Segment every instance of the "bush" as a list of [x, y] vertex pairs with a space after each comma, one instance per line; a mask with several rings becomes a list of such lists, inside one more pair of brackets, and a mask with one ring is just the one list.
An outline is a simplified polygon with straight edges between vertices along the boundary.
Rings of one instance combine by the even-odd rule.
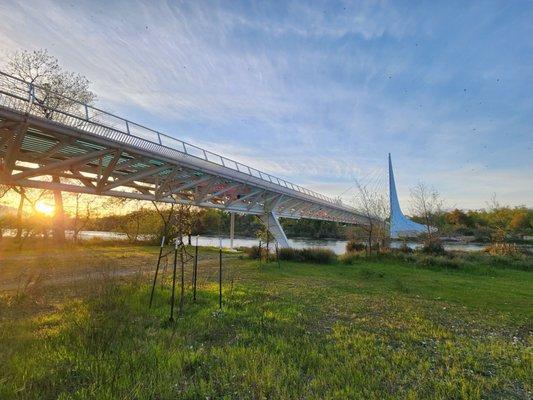
[[427, 242], [426, 242], [423, 247], [421, 251], [425, 254], [438, 255], [445, 255], [446, 253], [444, 248], [439, 240], [431, 240]]
[[316, 248], [297, 249], [291, 248], [283, 248], [279, 250], [279, 259], [281, 260], [303, 262], [315, 263], [324, 264], [328, 264], [332, 263], [336, 260], [336, 256], [334, 252], [328, 249]]
[[405, 254], [409, 254], [414, 252], [414, 250], [405, 243], [404, 244], [403, 242], [401, 247], [397, 249], [398, 251]]
[[340, 256], [340, 261], [344, 264], [348, 265], [352, 265], [365, 259], [366, 258], [364, 252], [348, 252]]
[[[242, 249], [246, 254], [249, 258], [254, 259], [259, 259], [260, 257], [260, 250], [259, 246], [254, 246], [250, 247], [247, 247]], [[264, 255], [264, 249], [261, 249], [261, 251]]]
[[484, 251], [492, 255], [497, 255], [510, 256], [515, 257], [521, 254], [519, 247], [514, 244], [504, 243], [495, 243], [486, 247]]
[[350, 253], [355, 252], [365, 251], [366, 249], [366, 245], [362, 243], [354, 241], [355, 240], [351, 240], [347, 242], [346, 247], [346, 252]]

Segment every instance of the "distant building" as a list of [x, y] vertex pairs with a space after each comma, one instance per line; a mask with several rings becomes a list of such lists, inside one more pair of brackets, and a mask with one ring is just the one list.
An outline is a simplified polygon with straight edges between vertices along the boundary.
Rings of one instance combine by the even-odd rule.
[[411, 237], [417, 236], [427, 231], [426, 226], [412, 221], [404, 216], [400, 207], [396, 189], [390, 152], [388, 156], [389, 168], [389, 186], [390, 208], [390, 238]]

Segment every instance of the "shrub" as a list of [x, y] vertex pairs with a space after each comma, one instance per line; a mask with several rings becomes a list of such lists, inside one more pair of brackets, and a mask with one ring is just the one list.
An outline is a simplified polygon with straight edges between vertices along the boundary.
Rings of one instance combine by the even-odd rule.
[[402, 243], [402, 246], [397, 250], [400, 251], [402, 253], [409, 254], [414, 252], [414, 250], [405, 243]]
[[484, 274], [489, 273], [494, 268], [498, 268], [513, 269], [527, 271], [533, 271], [533, 258], [529, 255], [525, 253], [511, 256], [509, 255], [494, 255], [484, 252], [448, 252], [444, 255], [425, 254], [418, 251], [409, 254], [403, 253], [397, 250], [393, 250], [388, 253], [382, 255], [383, 258], [404, 262], [408, 264], [425, 268], [459, 269], [477, 274]]
[[336, 260], [336, 256], [334, 252], [328, 249], [316, 248], [297, 249], [291, 248], [283, 248], [279, 250], [279, 259], [281, 260], [303, 262], [326, 264], [332, 263]]
[[355, 240], [351, 240], [347, 242], [346, 247], [346, 252], [350, 253], [355, 252], [365, 251], [366, 249], [366, 245], [362, 243], [354, 241]]
[[416, 256], [412, 250], [409, 252], [403, 252], [395, 249], [395, 250], [389, 252], [386, 256], [388, 258], [401, 261], [408, 263], [415, 263], [418, 257]]
[[504, 243], [495, 243], [486, 247], [484, 251], [492, 255], [499, 255], [516, 257], [521, 254], [519, 247], [514, 244]]
[[427, 242], [426, 242], [423, 247], [421, 251], [425, 254], [440, 255], [442, 255], [446, 254], [445, 250], [442, 244], [439, 240], [431, 240]]
[[[243, 248], [243, 250], [249, 258], [254, 259], [259, 259], [260, 255], [260, 250], [259, 246], [251, 246], [253, 247], [249, 247]], [[263, 252], [263, 249], [261, 249], [261, 252]]]
[[297, 258], [297, 254], [295, 249], [291, 248], [282, 248], [278, 250], [278, 256], [280, 260], [295, 261], [302, 261], [298, 259]]
[[340, 256], [340, 261], [344, 264], [348, 265], [352, 265], [365, 259], [365, 256], [363, 252], [348, 252]]

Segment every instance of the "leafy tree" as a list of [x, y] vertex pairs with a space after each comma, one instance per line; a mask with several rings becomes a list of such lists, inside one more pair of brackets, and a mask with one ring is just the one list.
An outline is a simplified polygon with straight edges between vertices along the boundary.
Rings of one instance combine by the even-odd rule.
[[457, 209], [454, 209], [454, 210], [445, 214], [445, 219], [446, 223], [457, 226], [471, 226], [471, 221], [466, 213], [461, 210]]
[[[14, 53], [10, 56], [4, 68], [6, 72], [33, 85], [33, 98], [34, 110], [47, 119], [53, 120], [61, 115], [58, 110], [71, 113], [79, 112], [82, 106], [80, 103], [89, 104], [93, 103], [97, 97], [89, 89], [89, 81], [84, 76], [63, 70], [59, 64], [58, 60], [45, 50], [35, 50], [33, 51], [22, 51]], [[55, 211], [54, 222], [54, 236], [57, 241], [65, 241], [65, 219], [62, 194], [60, 190], [54, 190]], [[24, 84], [17, 82], [14, 89], [27, 93], [28, 89]], [[61, 183], [61, 178], [54, 175], [51, 180], [55, 183]]]
[[509, 228], [512, 230], [517, 231], [524, 231], [528, 230], [532, 227], [530, 218], [526, 212], [519, 212], [515, 213], [511, 220], [509, 224]]

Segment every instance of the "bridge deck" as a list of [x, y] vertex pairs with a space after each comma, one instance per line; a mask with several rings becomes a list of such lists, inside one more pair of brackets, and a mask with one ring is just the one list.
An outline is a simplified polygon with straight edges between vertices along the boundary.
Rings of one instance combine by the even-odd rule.
[[0, 72], [0, 183], [84, 193], [188, 204], [259, 215], [271, 212], [278, 216], [292, 218], [309, 218], [350, 223], [367, 223], [367, 218], [354, 209], [327, 197], [253, 168], [84, 104], [62, 97], [62, 107], [42, 106], [40, 99], [51, 94], [45, 89], [32, 85]]

